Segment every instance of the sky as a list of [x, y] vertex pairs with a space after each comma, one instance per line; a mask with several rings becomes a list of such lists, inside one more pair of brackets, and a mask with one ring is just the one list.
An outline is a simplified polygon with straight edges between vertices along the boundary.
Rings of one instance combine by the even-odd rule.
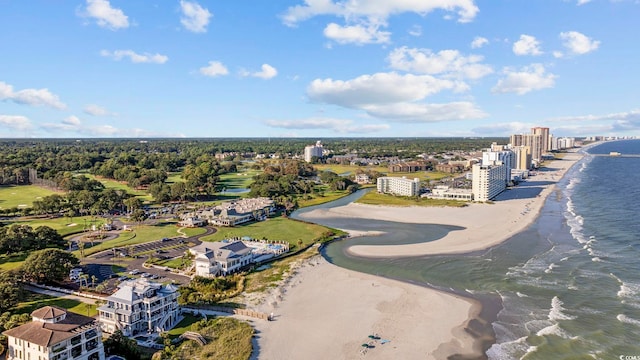
[[533, 126], [547, 126], [555, 136], [640, 136], [640, 37], [638, 31], [640, 0], [116, 0], [0, 0], [0, 138], [293, 137], [484, 137], [528, 133]]

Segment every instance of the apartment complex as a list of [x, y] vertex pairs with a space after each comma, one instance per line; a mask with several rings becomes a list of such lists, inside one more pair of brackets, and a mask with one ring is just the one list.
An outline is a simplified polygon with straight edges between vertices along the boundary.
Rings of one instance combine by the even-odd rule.
[[542, 158], [543, 150], [543, 140], [542, 135], [538, 134], [521, 134], [517, 135], [510, 135], [510, 143], [512, 147], [523, 146], [528, 146], [531, 152], [532, 161], [540, 162]]
[[323, 146], [321, 143], [321, 141], [317, 141], [315, 145], [309, 145], [305, 147], [304, 152], [304, 160], [307, 162], [311, 162], [314, 156], [320, 158], [323, 156]]
[[417, 177], [412, 180], [405, 177], [379, 177], [377, 180], [377, 191], [380, 193], [390, 194], [398, 196], [415, 196], [419, 195], [420, 187], [420, 181]]
[[177, 287], [171, 284], [167, 285], [151, 282], [144, 278], [121, 282], [118, 290], [106, 299], [106, 304], [98, 308], [99, 318], [103, 332], [110, 333], [120, 329], [125, 336], [132, 336], [142, 333], [157, 333], [171, 329], [179, 322], [179, 309], [177, 301], [178, 296]]
[[486, 201], [491, 200], [506, 189], [507, 180], [505, 177], [505, 169], [506, 165], [502, 164], [499, 160], [494, 163], [489, 165], [482, 164], [475, 164], [472, 169], [473, 178], [472, 181], [472, 188], [473, 196], [475, 201]]
[[102, 341], [102, 336], [98, 322], [93, 318], [73, 313], [56, 306], [46, 306], [31, 312], [32, 321], [28, 323], [6, 331], [2, 334], [7, 336], [8, 344], [6, 356], [6, 360], [104, 360], [105, 356]]
[[551, 141], [550, 143], [551, 138], [550, 134], [549, 129], [548, 127], [533, 127], [531, 130], [531, 134], [536, 135], [540, 135], [541, 139], [542, 153], [546, 153], [550, 151], [551, 149]]

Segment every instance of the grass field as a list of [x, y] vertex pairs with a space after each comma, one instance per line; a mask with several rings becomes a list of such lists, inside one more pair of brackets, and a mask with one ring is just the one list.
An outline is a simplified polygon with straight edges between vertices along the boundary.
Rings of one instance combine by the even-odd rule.
[[181, 178], [181, 173], [179, 172], [173, 172], [166, 174], [168, 175], [166, 181], [164, 182], [170, 184], [174, 183], [179, 182], [184, 182], [184, 179]]
[[91, 174], [84, 173], [82, 174], [88, 178], [94, 179], [101, 182], [107, 189], [123, 190], [130, 194], [134, 195], [138, 197], [143, 201], [147, 201], [151, 202], [154, 198], [144, 190], [137, 190], [132, 188], [125, 184], [112, 179], [97, 177]]
[[21, 266], [28, 255], [27, 253], [22, 253], [24, 254], [20, 254], [0, 255], [0, 271], [7, 271], [16, 269]]
[[27, 219], [15, 221], [0, 222], [1, 223], [7, 225], [13, 224], [28, 225], [35, 229], [41, 226], [47, 226], [57, 231], [63, 236], [72, 233], [80, 231], [86, 227], [88, 230], [93, 225], [100, 226], [106, 222], [103, 218], [87, 216], [82, 217], [81, 216], [70, 218], [66, 217], [52, 218], [45, 218]]
[[282, 217], [277, 217], [262, 221], [231, 228], [218, 228], [218, 232], [200, 239], [204, 241], [219, 241], [227, 238], [248, 236], [255, 239], [267, 238], [269, 240], [278, 240], [289, 241], [291, 249], [298, 246], [298, 241], [302, 239], [303, 245], [310, 244], [324, 233], [330, 229], [318, 225], [305, 223]]
[[321, 204], [336, 200], [345, 196], [351, 195], [349, 192], [343, 191], [327, 191], [321, 196], [317, 194], [312, 195], [312, 198], [307, 200], [300, 198], [297, 201], [300, 208], [312, 206]]
[[374, 205], [403, 206], [440, 206], [461, 207], [468, 206], [467, 202], [451, 200], [430, 199], [424, 198], [419, 198], [401, 197], [385, 194], [380, 194], [374, 191], [370, 191], [355, 202], [360, 203]]
[[388, 168], [384, 166], [364, 166], [350, 165], [328, 164], [314, 164], [313, 166], [319, 171], [330, 171], [340, 175], [341, 174], [347, 174], [351, 175], [355, 174], [358, 170], [362, 171], [371, 170], [376, 171], [382, 173], [388, 173]]
[[430, 180], [439, 180], [443, 178], [450, 177], [454, 175], [460, 176], [460, 174], [451, 174], [442, 172], [430, 171], [421, 171], [417, 172], [402, 172], [390, 173], [386, 176], [397, 177], [405, 177], [409, 179], [418, 178], [423, 181]]
[[22, 186], [0, 186], [0, 209], [21, 208], [32, 207], [33, 201], [38, 200], [43, 197], [58, 193], [58, 194], [63, 194], [34, 185], [24, 185]]
[[185, 332], [191, 330], [191, 325], [202, 319], [202, 317], [193, 315], [186, 313], [184, 316], [183, 320], [178, 323], [174, 328], [168, 331], [168, 334], [171, 339], [176, 338], [183, 334]]
[[83, 315], [92, 317], [97, 315], [98, 313], [96, 305], [88, 304], [81, 302], [77, 300], [52, 297], [52, 296], [27, 292], [27, 298], [25, 301], [18, 304], [15, 310], [16, 315], [25, 313], [29, 314], [33, 311], [44, 306], [58, 306], [66, 309], [72, 312]]

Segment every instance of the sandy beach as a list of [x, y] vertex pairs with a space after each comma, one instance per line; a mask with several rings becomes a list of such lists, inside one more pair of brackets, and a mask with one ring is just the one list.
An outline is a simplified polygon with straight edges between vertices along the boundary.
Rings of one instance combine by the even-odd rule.
[[[271, 299], [264, 302], [261, 311], [273, 312], [275, 320], [270, 322], [258, 322], [254, 324], [258, 332], [255, 343], [254, 359], [444, 359], [453, 354], [482, 357], [481, 343], [464, 329], [480, 310], [480, 304], [465, 298], [423, 287], [352, 271], [334, 266], [319, 256], [300, 266], [286, 283], [267, 296]], [[349, 249], [354, 255], [368, 257], [393, 257], [435, 254], [464, 253], [485, 249], [500, 243], [529, 226], [536, 218], [547, 197], [564, 174], [583, 155], [569, 152], [563, 159], [549, 162], [545, 168], [519, 186], [500, 195], [493, 204], [472, 204], [462, 208], [440, 207], [390, 207], [353, 204], [329, 209], [315, 210], [300, 216], [309, 220], [325, 217], [340, 217], [384, 220], [405, 223], [430, 223], [460, 226], [465, 229], [450, 232], [441, 239], [425, 243], [389, 246], [381, 245], [354, 246]], [[376, 235], [377, 231], [359, 232], [351, 230], [351, 236]], [[368, 335], [379, 335], [379, 340], [371, 340]], [[362, 345], [368, 343], [374, 346], [366, 350]]]
[[[451, 353], [474, 354], [474, 339], [464, 329], [467, 320], [479, 310], [479, 306], [466, 299], [426, 288], [344, 269], [331, 264], [319, 256], [299, 267], [286, 286], [275, 292], [282, 293], [282, 300], [274, 309], [266, 304], [265, 311], [273, 311], [275, 318], [272, 322], [254, 322], [257, 332], [257, 359], [417, 359], [444, 358]], [[375, 340], [368, 337], [376, 334], [380, 338]], [[362, 344], [372, 344], [366, 351]]]
[[[465, 229], [450, 232], [443, 238], [425, 243], [401, 245], [365, 245], [349, 247], [349, 251], [354, 255], [369, 257], [391, 257], [462, 253], [486, 249], [502, 242], [529, 226], [537, 217], [547, 196], [552, 193], [554, 186], [564, 174], [583, 155], [576, 153], [567, 153], [563, 159], [549, 162], [546, 167], [515, 188], [506, 191], [499, 195], [492, 204], [474, 203], [462, 208], [448, 207], [397, 207], [377, 206], [353, 203], [345, 206], [328, 209], [315, 210], [302, 215], [302, 219], [317, 219], [325, 217], [341, 217], [384, 220], [405, 223], [437, 224], [459, 226]], [[348, 229], [342, 229], [357, 237], [364, 234]]]

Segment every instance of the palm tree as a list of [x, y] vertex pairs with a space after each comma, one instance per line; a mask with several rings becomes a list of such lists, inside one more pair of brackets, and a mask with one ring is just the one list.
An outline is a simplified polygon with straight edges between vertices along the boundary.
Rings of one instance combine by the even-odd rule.
[[95, 287], [95, 283], [98, 279], [95, 275], [91, 275], [92, 285], [92, 287]]

